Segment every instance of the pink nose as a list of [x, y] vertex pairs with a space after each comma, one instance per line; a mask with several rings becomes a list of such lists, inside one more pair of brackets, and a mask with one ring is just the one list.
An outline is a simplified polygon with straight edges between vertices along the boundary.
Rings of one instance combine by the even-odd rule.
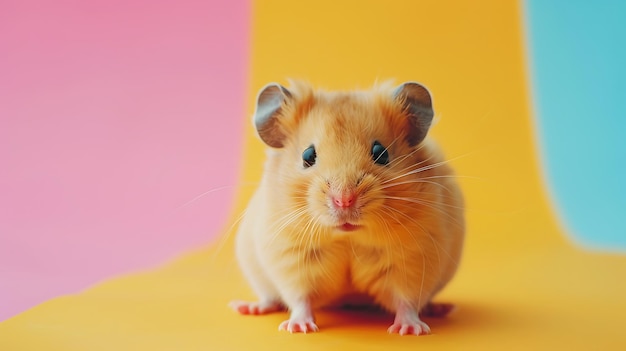
[[356, 199], [356, 194], [351, 192], [349, 193], [344, 193], [340, 195], [332, 197], [333, 202], [336, 207], [341, 208], [347, 208], [351, 207], [354, 203]]

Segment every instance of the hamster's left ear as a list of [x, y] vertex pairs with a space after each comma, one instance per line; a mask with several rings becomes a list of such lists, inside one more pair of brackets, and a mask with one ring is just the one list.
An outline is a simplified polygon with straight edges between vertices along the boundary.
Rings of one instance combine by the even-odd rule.
[[432, 106], [431, 96], [428, 90], [423, 86], [414, 82], [408, 82], [401, 85], [395, 89], [393, 95], [394, 99], [403, 105], [404, 110], [408, 113], [409, 121], [409, 130], [407, 134], [407, 141], [411, 147], [420, 143], [426, 136], [432, 121], [434, 113]]
[[276, 83], [270, 83], [260, 90], [258, 95], [256, 107], [253, 119], [255, 127], [260, 138], [270, 147], [279, 148], [283, 147], [286, 136], [279, 126], [279, 119], [284, 103], [288, 100], [292, 98], [292, 94], [284, 87]]

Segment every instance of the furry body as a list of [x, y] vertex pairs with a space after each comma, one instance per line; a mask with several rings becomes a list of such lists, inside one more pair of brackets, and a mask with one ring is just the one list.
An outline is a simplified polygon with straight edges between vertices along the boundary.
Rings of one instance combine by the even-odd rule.
[[[280, 140], [280, 147], [269, 149], [261, 184], [251, 200], [237, 234], [236, 253], [243, 272], [259, 299], [257, 303], [234, 302], [233, 306], [242, 313], [266, 313], [286, 306], [291, 312], [291, 318], [280, 326], [283, 330], [307, 332], [317, 330], [312, 312], [315, 308], [333, 304], [355, 294], [370, 296], [375, 303], [396, 314], [396, 320], [389, 331], [404, 334], [424, 334], [429, 332], [428, 326], [419, 319], [418, 313], [453, 276], [459, 263], [464, 234], [463, 198], [452, 171], [433, 142], [427, 139], [417, 140], [411, 136], [426, 132], [418, 122], [409, 123], [411, 110], [406, 97], [382, 86], [366, 92], [320, 92], [302, 84], [290, 88], [281, 102], [271, 136], [257, 126], [262, 138]], [[383, 145], [389, 158], [387, 165], [372, 156], [372, 142]], [[303, 167], [302, 154], [307, 147], [315, 147], [315, 165]]]

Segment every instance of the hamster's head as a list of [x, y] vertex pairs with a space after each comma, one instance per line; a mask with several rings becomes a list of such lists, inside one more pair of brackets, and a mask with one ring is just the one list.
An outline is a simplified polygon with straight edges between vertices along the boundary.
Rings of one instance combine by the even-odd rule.
[[[273, 201], [279, 201], [287, 213], [291, 212], [306, 220], [302, 225], [338, 233], [358, 231], [364, 228], [381, 227], [390, 216], [398, 217], [399, 206], [393, 203], [407, 196], [407, 189], [416, 183], [409, 181], [410, 171], [415, 169], [415, 155], [426, 135], [433, 117], [431, 97], [427, 89], [417, 83], [409, 82], [396, 87], [380, 86], [368, 91], [352, 92], [331, 92], [317, 91], [303, 83], [292, 84], [289, 89], [277, 84], [268, 84], [259, 93], [253, 122], [261, 140], [271, 148], [265, 175], [271, 178]], [[407, 201], [399, 201], [404, 207]]]

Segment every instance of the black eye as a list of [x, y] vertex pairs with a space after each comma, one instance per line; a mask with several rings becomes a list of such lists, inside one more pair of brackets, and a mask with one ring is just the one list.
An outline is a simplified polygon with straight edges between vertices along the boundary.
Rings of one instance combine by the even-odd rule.
[[389, 163], [389, 157], [387, 149], [377, 141], [375, 141], [372, 146], [372, 158], [374, 162], [381, 165], [385, 165]]
[[306, 168], [310, 167], [314, 165], [316, 161], [316, 152], [313, 144], [303, 151], [302, 155], [303, 163], [303, 167]]

